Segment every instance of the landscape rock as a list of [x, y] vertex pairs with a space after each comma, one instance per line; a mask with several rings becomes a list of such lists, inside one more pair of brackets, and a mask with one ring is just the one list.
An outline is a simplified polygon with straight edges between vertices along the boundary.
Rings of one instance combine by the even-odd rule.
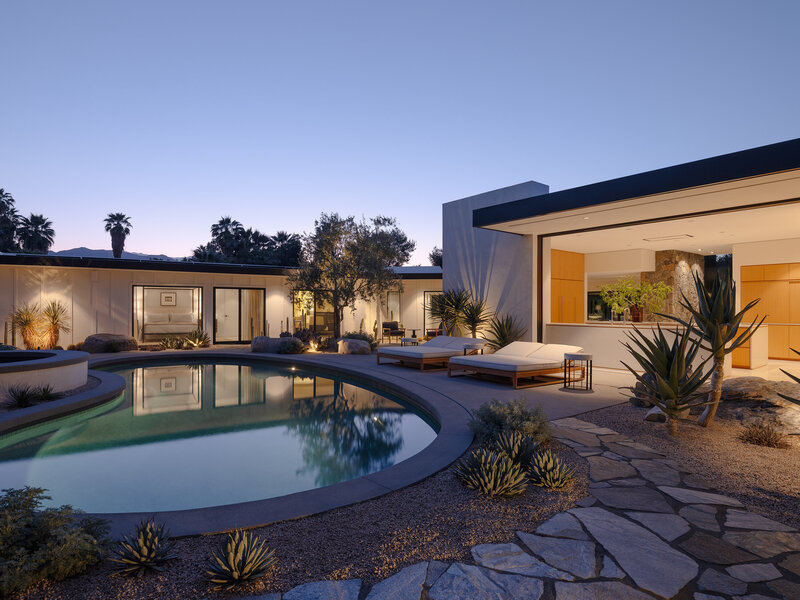
[[283, 596], [283, 600], [358, 600], [361, 586], [361, 579], [353, 579], [351, 580], [317, 581], [304, 584], [296, 587], [287, 592]]
[[623, 579], [626, 575], [623, 571], [610, 556], [607, 555], [603, 557], [602, 569], [600, 575], [602, 577], [612, 579]]
[[363, 340], [353, 339], [341, 339], [338, 343], [338, 353], [343, 354], [358, 355], [371, 354], [372, 351], [369, 343]]
[[672, 541], [680, 537], [690, 531], [690, 527], [686, 520], [677, 515], [642, 512], [628, 512], [627, 515], [643, 524], [643, 525], [663, 538], [667, 541]]
[[664, 423], [667, 419], [667, 415], [657, 406], [652, 406], [645, 415], [644, 420], [651, 422], [657, 422]]
[[721, 530], [716, 518], [716, 507], [709, 505], [691, 505], [683, 508], [679, 511], [679, 515], [700, 529], [717, 532]]
[[589, 540], [589, 537], [582, 528], [579, 521], [571, 514], [564, 512], [555, 515], [546, 521], [536, 529], [536, 534], [579, 540]]
[[537, 579], [518, 575], [498, 573], [472, 565], [454, 563], [436, 582], [428, 592], [431, 600], [514, 600], [523, 598], [533, 600], [539, 600], [543, 593], [544, 587], [541, 581]]
[[85, 339], [82, 346], [82, 351], [90, 353], [121, 352], [138, 350], [138, 343], [133, 337], [120, 334], [99, 333], [90, 335]]
[[282, 338], [280, 337], [274, 338], [263, 336], [255, 336], [251, 343], [251, 351], [259, 353], [278, 353], [278, 349], [280, 345], [281, 341], [288, 338]]
[[428, 562], [421, 562], [403, 569], [396, 574], [375, 584], [367, 596], [366, 600], [418, 600], [421, 596], [427, 573], [428, 567]]
[[777, 568], [772, 563], [750, 563], [727, 567], [727, 571], [731, 576], [744, 582], [758, 582], [767, 581], [781, 577], [781, 575]]
[[595, 543], [588, 541], [563, 539], [547, 537], [517, 531], [517, 535], [521, 540], [533, 553], [541, 558], [548, 564], [561, 570], [566, 571], [580, 578], [586, 579], [595, 577], [597, 570], [595, 551]]
[[698, 565], [694, 560], [674, 549], [652, 532], [604, 509], [594, 508], [573, 509], [569, 511], [580, 520], [590, 533], [616, 561], [638, 586], [646, 590], [667, 598], [673, 597], [698, 574]]
[[446, 572], [450, 564], [440, 561], [433, 560], [428, 563], [427, 571], [424, 585], [427, 587], [431, 587], [442, 574]]
[[643, 593], [629, 586], [619, 582], [606, 582], [572, 583], [556, 582], [556, 600], [653, 600], [652, 596]]
[[480, 566], [495, 570], [518, 574], [530, 577], [546, 577], [571, 581], [575, 579], [572, 575], [554, 568], [525, 552], [518, 545], [511, 543], [504, 544], [485, 544], [474, 546], [471, 550], [473, 558]]

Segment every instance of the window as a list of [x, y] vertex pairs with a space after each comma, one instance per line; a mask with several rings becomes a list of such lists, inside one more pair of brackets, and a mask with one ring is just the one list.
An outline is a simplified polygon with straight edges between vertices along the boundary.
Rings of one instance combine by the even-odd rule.
[[439, 334], [442, 326], [441, 322], [434, 321], [426, 307], [430, 306], [431, 297], [435, 295], [440, 295], [441, 291], [424, 291], [424, 331], [425, 337], [431, 337]]
[[253, 288], [214, 288], [214, 343], [241, 343], [250, 342], [255, 336], [264, 336], [265, 326], [265, 290]]
[[153, 341], [172, 336], [185, 336], [194, 330], [202, 327], [202, 287], [152, 286], [134, 285], [133, 290], [133, 337], [140, 341]]
[[310, 291], [304, 291], [300, 292], [295, 292], [293, 302], [293, 311], [294, 331], [305, 329], [310, 329], [322, 335], [328, 336], [332, 336], [334, 328], [333, 325], [334, 313], [332, 305], [328, 302], [323, 300], [316, 294]]
[[391, 291], [387, 293], [387, 312], [385, 316], [385, 320], [392, 321], [401, 322], [400, 303], [400, 291]]

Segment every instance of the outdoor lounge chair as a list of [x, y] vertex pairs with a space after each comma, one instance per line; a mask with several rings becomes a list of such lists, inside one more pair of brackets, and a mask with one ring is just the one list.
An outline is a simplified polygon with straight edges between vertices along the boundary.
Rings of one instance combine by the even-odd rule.
[[390, 342], [392, 337], [400, 338], [405, 337], [405, 329], [396, 321], [386, 321], [382, 323], [382, 337], [385, 338], [389, 337]]
[[[451, 378], [455, 374], [473, 374], [479, 376], [487, 376], [511, 380], [514, 389], [557, 383], [563, 381], [564, 361], [564, 354], [581, 352], [582, 348], [576, 346], [556, 344], [543, 344], [535, 342], [514, 342], [498, 350], [494, 354], [474, 356], [455, 356], [448, 363], [448, 374]], [[579, 379], [587, 375], [581, 370]]]
[[397, 364], [418, 367], [421, 371], [447, 368], [448, 362], [451, 357], [463, 355], [465, 345], [472, 344], [479, 340], [471, 338], [442, 336], [438, 336], [418, 346], [392, 347], [379, 348], [377, 355], [377, 364], [387, 364], [381, 362], [381, 358], [388, 359]]

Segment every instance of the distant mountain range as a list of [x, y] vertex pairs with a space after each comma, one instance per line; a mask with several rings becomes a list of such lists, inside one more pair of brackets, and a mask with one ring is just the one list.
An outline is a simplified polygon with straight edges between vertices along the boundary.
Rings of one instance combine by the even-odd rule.
[[[113, 254], [112, 250], [96, 249], [91, 249], [84, 247], [80, 247], [56, 252], [50, 251], [48, 254], [52, 256], [63, 256], [93, 258], [113, 258]], [[122, 258], [134, 260], [152, 260], [175, 261], [184, 260], [181, 258], [172, 257], [162, 254], [155, 254], [157, 255], [123, 251]]]

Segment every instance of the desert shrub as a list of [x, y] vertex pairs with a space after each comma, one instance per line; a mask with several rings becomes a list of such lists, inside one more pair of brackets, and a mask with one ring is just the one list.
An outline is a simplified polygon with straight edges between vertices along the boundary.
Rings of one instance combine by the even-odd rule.
[[14, 350], [18, 350], [17, 349], [16, 347], [12, 345], [0, 344], [0, 351]]
[[181, 337], [175, 336], [168, 336], [160, 340], [160, 349], [164, 350], [173, 349], [179, 350], [183, 348], [185, 340]]
[[346, 332], [342, 337], [345, 339], [361, 340], [369, 343], [371, 351], [374, 351], [378, 344], [373, 336], [369, 334], [361, 332]]
[[299, 329], [295, 331], [293, 337], [300, 340], [305, 344], [310, 344], [312, 341], [318, 344], [321, 336], [312, 329], [307, 328], [305, 329]]
[[207, 347], [211, 344], [209, 335], [202, 329], [199, 328], [194, 330], [185, 337], [184, 341], [187, 348], [192, 348]]
[[496, 350], [504, 347], [523, 338], [527, 331], [512, 315], [494, 315], [489, 321], [488, 331], [483, 335], [489, 346]]
[[524, 398], [506, 402], [493, 400], [480, 406], [475, 413], [474, 420], [470, 422], [470, 426], [480, 442], [493, 442], [503, 431], [516, 431], [531, 438], [535, 442], [540, 444], [550, 439], [550, 433], [547, 419], [541, 407], [528, 408]]
[[505, 453], [484, 449], [473, 450], [473, 451], [455, 467], [456, 475], [464, 485], [484, 495], [491, 497], [501, 497], [518, 495], [524, 493], [527, 488], [527, 481], [524, 468], [513, 462]]
[[133, 533], [125, 536], [118, 542], [113, 555], [110, 560], [116, 564], [114, 568], [124, 574], [140, 576], [150, 570], [161, 571], [165, 562], [177, 557], [172, 551], [175, 543], [170, 540], [169, 532], [164, 530], [164, 524], [157, 524], [153, 519], [141, 522], [137, 525]]
[[36, 388], [35, 387], [36, 401], [41, 402], [47, 402], [55, 400], [61, 397], [61, 394], [55, 393], [51, 384], [46, 384]]
[[305, 352], [306, 348], [302, 341], [296, 338], [282, 339], [278, 347], [277, 353], [282, 354], [297, 354]]
[[84, 343], [80, 342], [76, 344], [72, 344], [68, 345], [67, 350], [82, 351], [83, 347], [83, 344]]
[[9, 387], [6, 391], [7, 399], [11, 406], [18, 408], [26, 408], [35, 402], [37, 397], [35, 389], [31, 386], [23, 384], [18, 384]]
[[106, 551], [107, 524], [104, 520], [83, 516], [70, 506], [44, 509], [42, 502], [50, 499], [41, 488], [26, 487], [22, 489], [3, 489], [0, 498], [0, 596], [6, 596], [45, 579], [57, 581], [80, 573], [100, 560]]
[[517, 431], [502, 431], [497, 437], [494, 443], [495, 450], [503, 453], [516, 464], [520, 465], [527, 468], [539, 445], [532, 438]]
[[530, 466], [530, 478], [532, 483], [537, 486], [555, 489], [562, 488], [570, 482], [574, 477], [572, 470], [566, 466], [562, 459], [547, 450], [537, 453], [532, 460]]
[[279, 337], [284, 338], [290, 338], [294, 336], [290, 331], [282, 331], [279, 335]]
[[748, 423], [738, 437], [743, 442], [756, 445], [777, 448], [787, 448], [788, 444], [786, 440], [786, 436], [781, 430], [780, 424], [762, 419]]
[[215, 590], [224, 589], [233, 589], [241, 585], [266, 576], [275, 568], [277, 561], [272, 550], [266, 547], [266, 542], [247, 532], [238, 529], [228, 535], [226, 539], [217, 549], [213, 551], [208, 563], [207, 575]]

